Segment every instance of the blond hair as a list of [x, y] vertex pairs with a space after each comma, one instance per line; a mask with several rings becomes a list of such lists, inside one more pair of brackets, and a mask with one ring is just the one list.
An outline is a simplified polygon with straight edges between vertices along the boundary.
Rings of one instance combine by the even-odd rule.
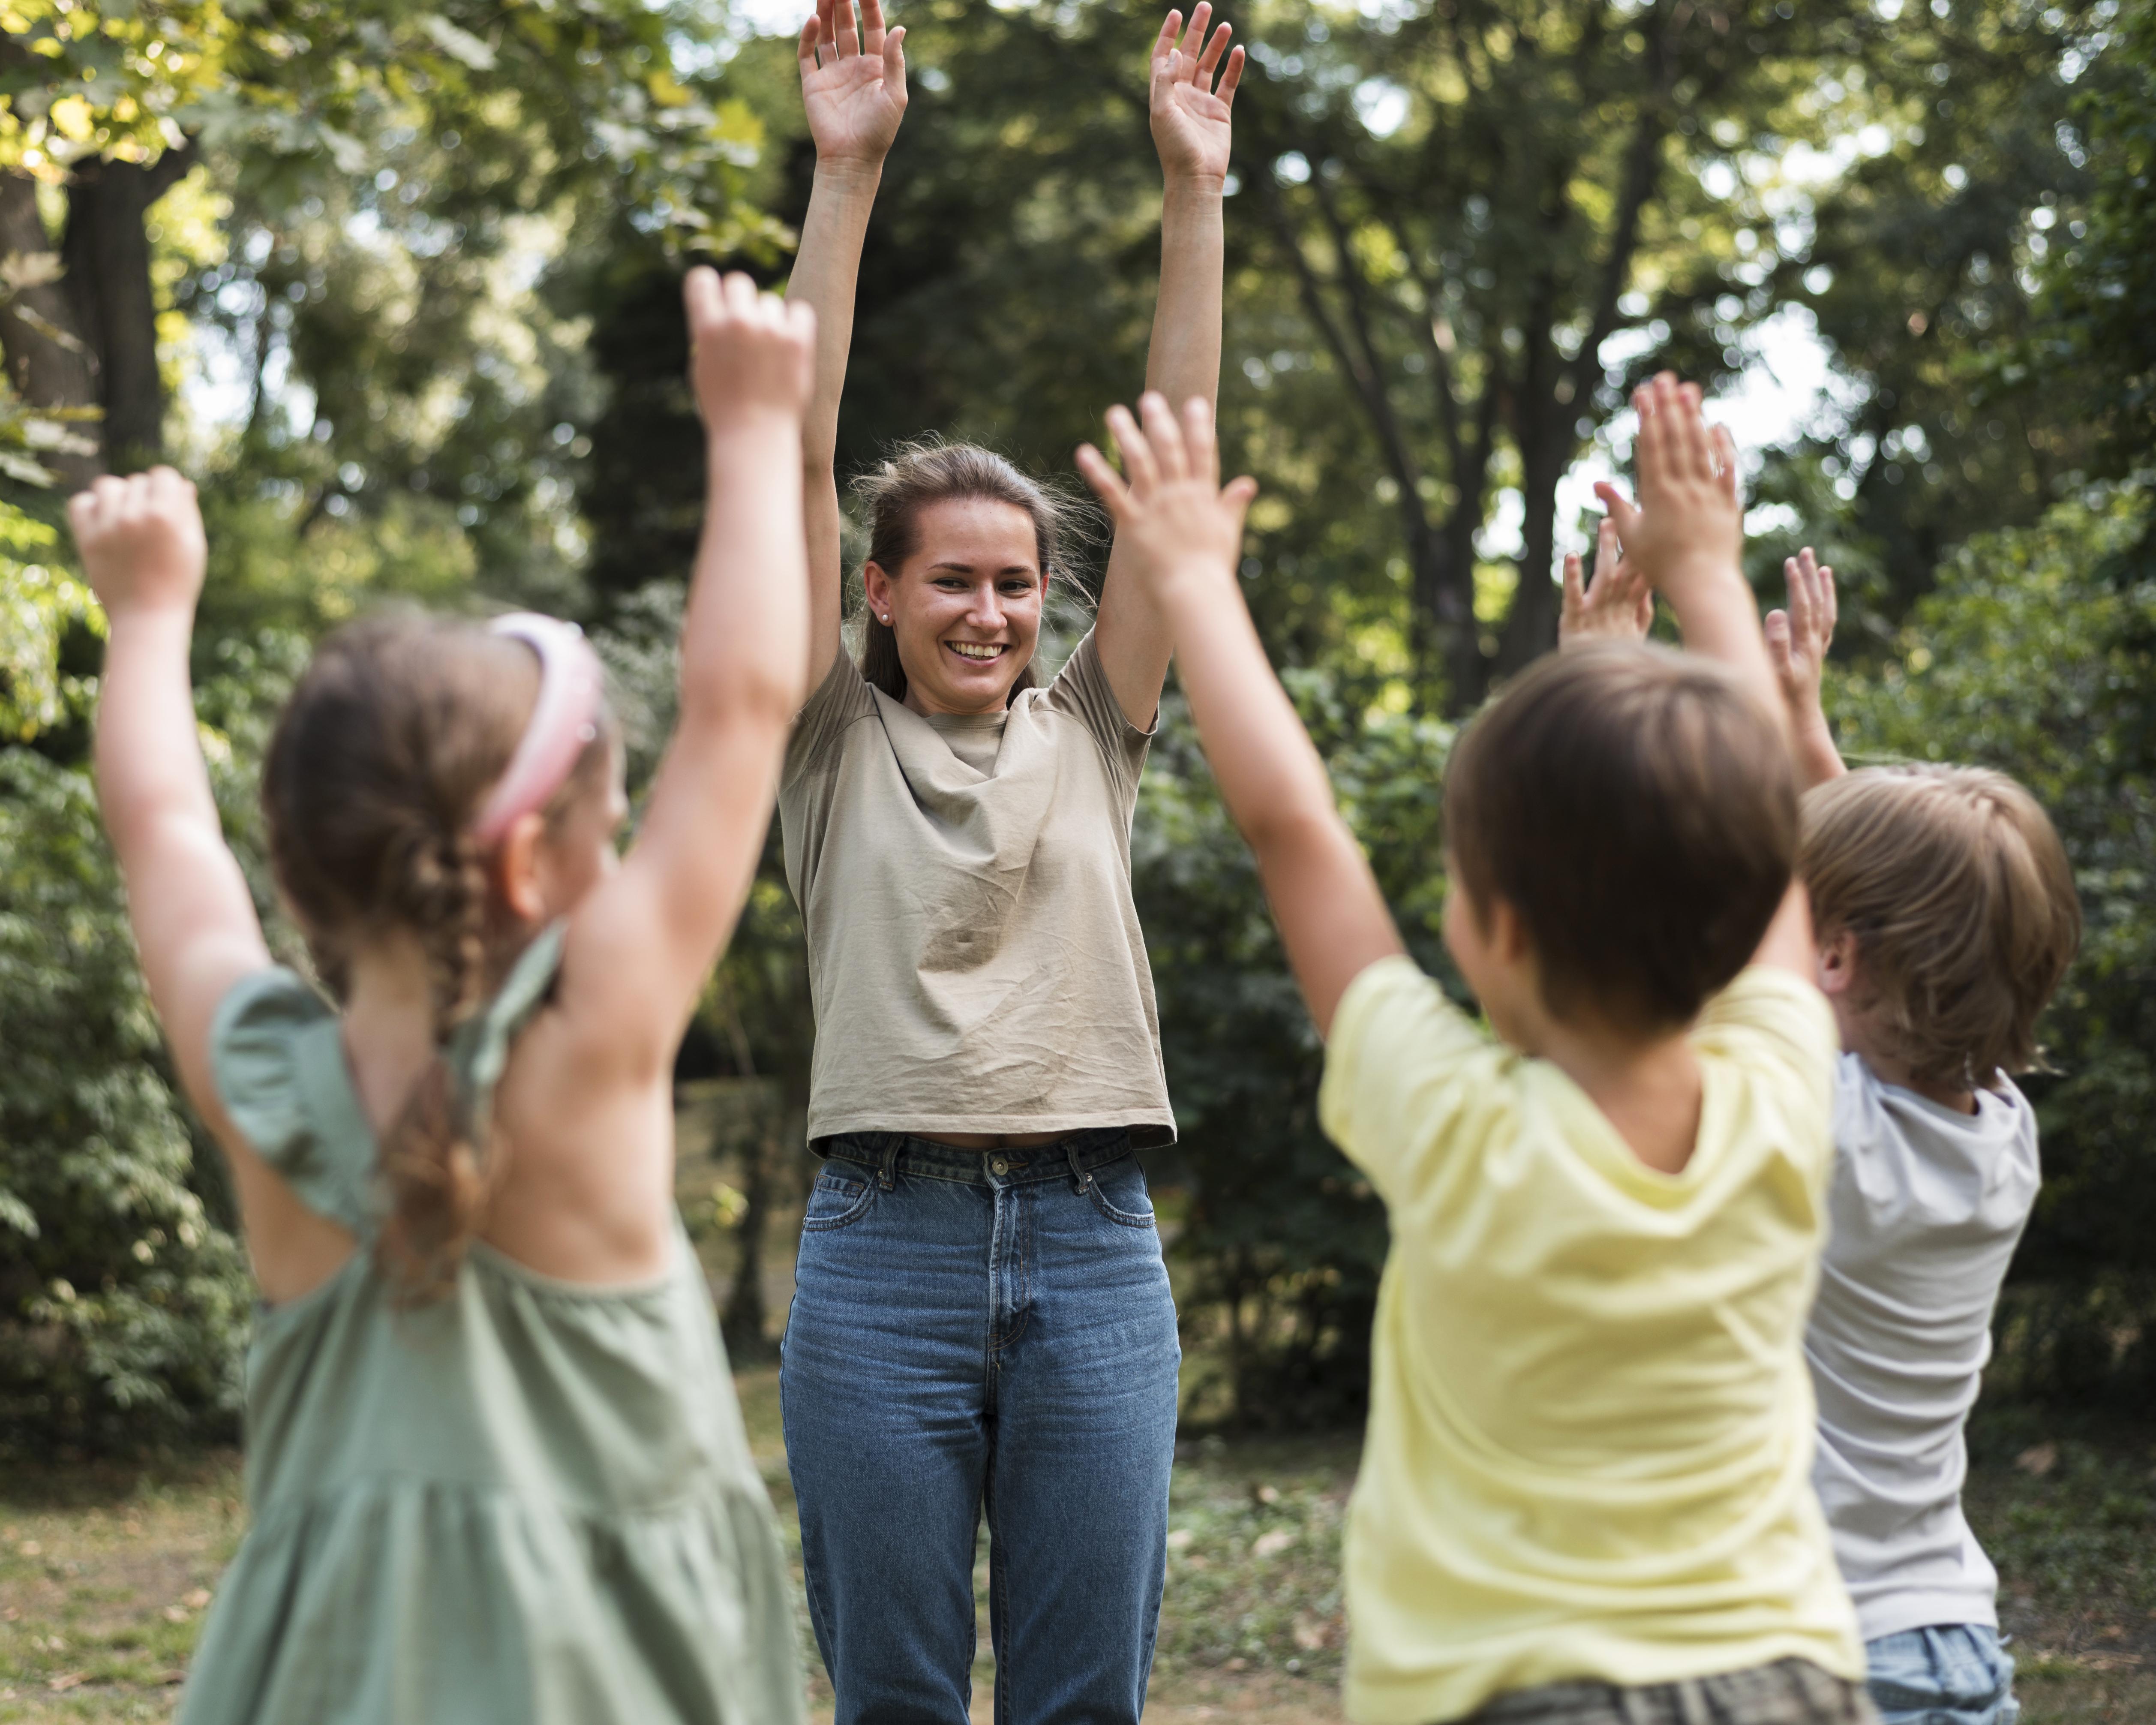
[[2035, 1023], [2064, 977], [2079, 945], [2082, 922], [2070, 863], [2049, 818], [2026, 790], [2004, 773], [1980, 768], [1913, 765], [1864, 769], [1815, 789], [1804, 800], [1799, 865], [1822, 942], [1845, 933], [1855, 938], [1860, 958], [1856, 1005], [1875, 1017], [1892, 1054], [1921, 1082], [1974, 1087], [1999, 1071], [2026, 1071], [2040, 1064]]

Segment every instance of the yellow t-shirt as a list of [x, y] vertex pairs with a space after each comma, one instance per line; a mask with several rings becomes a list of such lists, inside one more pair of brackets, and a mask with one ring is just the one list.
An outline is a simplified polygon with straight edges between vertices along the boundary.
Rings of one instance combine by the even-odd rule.
[[1373, 964], [1350, 985], [1332, 1026], [1319, 1105], [1323, 1127], [1385, 1199], [1393, 1235], [1374, 1323], [1372, 1411], [1347, 1532], [1348, 1713], [1359, 1725], [1423, 1725], [1465, 1716], [1499, 1692], [1584, 1676], [1634, 1686], [1735, 1671], [1794, 1656], [1853, 1681], [1864, 1676], [1864, 1651], [1810, 1480], [1815, 1410], [1801, 1345], [1824, 1235], [1835, 1026], [1823, 997], [1788, 973], [1749, 969], [1708, 1006], [1693, 1034], [1705, 1085], [1698, 1144], [1683, 1171], [1666, 1175], [1641, 1164], [1588, 1097], [1553, 1064], [1522, 1056], [1483, 1033], [1404, 957]]

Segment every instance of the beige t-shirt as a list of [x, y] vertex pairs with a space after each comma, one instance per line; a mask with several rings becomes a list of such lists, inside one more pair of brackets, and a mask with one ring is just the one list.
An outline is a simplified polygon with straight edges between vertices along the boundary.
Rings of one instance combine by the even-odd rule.
[[1150, 738], [1125, 720], [1088, 634], [1051, 685], [1023, 692], [1004, 714], [928, 719], [870, 686], [844, 651], [797, 718], [783, 768], [779, 806], [788, 883], [803, 914], [817, 1025], [808, 1128], [810, 1142], [846, 1132], [1036, 1132], [1128, 1125], [1140, 1145], [1173, 1140], [1149, 965], [1132, 894], [1129, 839], [1139, 779]]

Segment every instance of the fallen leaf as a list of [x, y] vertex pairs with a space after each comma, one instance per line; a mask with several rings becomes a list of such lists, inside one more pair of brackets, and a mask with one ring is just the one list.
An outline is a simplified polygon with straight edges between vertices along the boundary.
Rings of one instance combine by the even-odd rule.
[[1272, 1557], [1293, 1544], [1296, 1537], [1294, 1532], [1286, 1529], [1274, 1529], [1261, 1535], [1254, 1542], [1251, 1548], [1253, 1556], [1260, 1559]]
[[208, 1589], [198, 1588], [182, 1596], [182, 1603], [192, 1609], [199, 1610], [208, 1606], [213, 1596]]
[[21, 1542], [18, 1548], [18, 1554], [27, 1558], [36, 1558], [43, 1553], [43, 1547], [39, 1542], [33, 1540]]
[[1276, 1487], [1268, 1483], [1254, 1486], [1252, 1495], [1259, 1504], [1267, 1506], [1276, 1504], [1280, 1500], [1281, 1494]]
[[1292, 1638], [1296, 1647], [1304, 1652], [1315, 1652], [1324, 1649], [1328, 1639], [1327, 1625], [1309, 1611], [1297, 1612], [1291, 1628]]
[[167, 1620], [175, 1623], [182, 1623], [189, 1620], [190, 1613], [182, 1607], [177, 1605], [171, 1605], [164, 1608], [163, 1615]]
[[2025, 1450], [2016, 1458], [2015, 1465], [2019, 1469], [2036, 1477], [2043, 1477], [2054, 1469], [2058, 1461], [2058, 1448], [2055, 1442], [2046, 1441]]
[[1192, 1530], [1186, 1528], [1179, 1528], [1168, 1532], [1166, 1540], [1167, 1549], [1178, 1553], [1186, 1550], [1193, 1543], [1194, 1536]]
[[64, 1692], [78, 1687], [90, 1681], [85, 1673], [77, 1671], [61, 1674], [48, 1680], [47, 1687], [54, 1692]]

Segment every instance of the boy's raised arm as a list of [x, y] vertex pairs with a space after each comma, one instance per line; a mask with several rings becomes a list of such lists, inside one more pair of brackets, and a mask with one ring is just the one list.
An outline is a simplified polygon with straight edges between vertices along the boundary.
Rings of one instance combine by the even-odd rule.
[[1160, 604], [1180, 664], [1181, 681], [1225, 803], [1254, 854], [1294, 973], [1322, 1036], [1328, 1033], [1342, 995], [1363, 969], [1404, 949], [1362, 850], [1339, 814], [1323, 765], [1266, 658], [1236, 581], [1243, 517], [1256, 487], [1243, 478], [1220, 490], [1212, 408], [1202, 398], [1188, 403], [1179, 424], [1163, 398], [1151, 393], [1142, 401], [1142, 429], [1120, 407], [1108, 415], [1128, 476], [1127, 483], [1090, 444], [1079, 452], [1080, 467], [1112, 516], [1127, 570]]
[[[1640, 426], [1634, 449], [1640, 497], [1635, 506], [1605, 481], [1595, 487], [1615, 521], [1625, 552], [1675, 612], [1687, 649], [1728, 665], [1795, 749], [1780, 682], [1742, 565], [1743, 512], [1734, 444], [1725, 428], [1707, 426], [1702, 413], [1700, 390], [1666, 372], [1634, 393]], [[1794, 883], [1752, 961], [1810, 978], [1816, 969], [1804, 889]]]
[[1788, 607], [1768, 613], [1763, 628], [1789, 719], [1802, 786], [1808, 790], [1846, 773], [1824, 713], [1821, 691], [1824, 663], [1837, 619], [1837, 603], [1832, 568], [1820, 565], [1808, 546], [1784, 564], [1788, 588]]

